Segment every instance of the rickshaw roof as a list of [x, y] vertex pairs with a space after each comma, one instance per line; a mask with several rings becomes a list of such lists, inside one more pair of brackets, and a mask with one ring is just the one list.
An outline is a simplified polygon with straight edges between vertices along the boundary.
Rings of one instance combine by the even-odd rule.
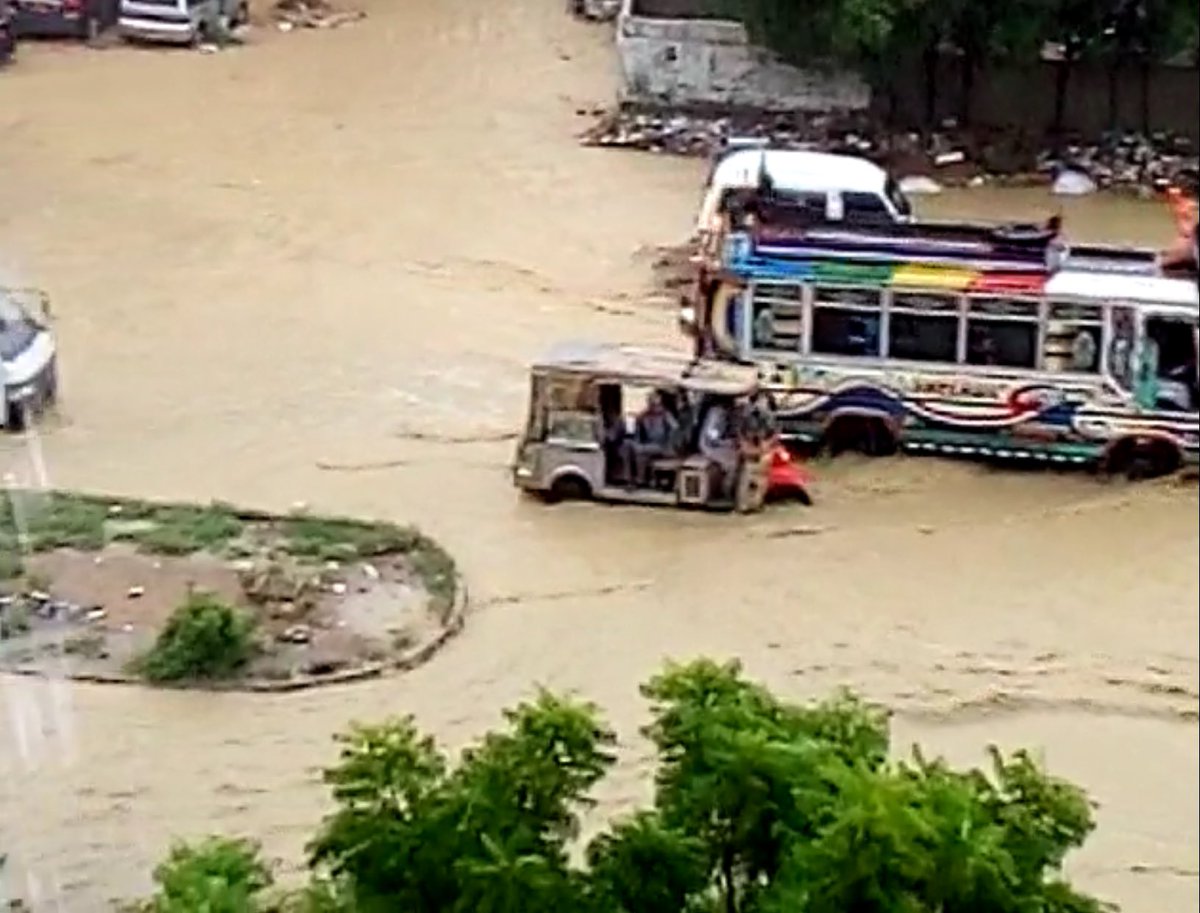
[[732, 396], [749, 395], [759, 387], [758, 372], [752, 367], [705, 359], [695, 359], [684, 353], [612, 343], [573, 343], [559, 344], [531, 367], [534, 373], [563, 373], [579, 375], [592, 375], [598, 378], [651, 385], [669, 386]]

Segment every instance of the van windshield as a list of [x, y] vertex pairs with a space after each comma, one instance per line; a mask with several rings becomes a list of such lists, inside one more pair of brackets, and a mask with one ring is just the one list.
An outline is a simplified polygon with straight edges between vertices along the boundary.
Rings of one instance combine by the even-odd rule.
[[12, 360], [27, 348], [38, 334], [39, 328], [17, 304], [0, 293], [0, 360]]
[[911, 203], [903, 192], [894, 178], [889, 176], [885, 184], [885, 193], [899, 215], [906, 217], [911, 216], [913, 212]]

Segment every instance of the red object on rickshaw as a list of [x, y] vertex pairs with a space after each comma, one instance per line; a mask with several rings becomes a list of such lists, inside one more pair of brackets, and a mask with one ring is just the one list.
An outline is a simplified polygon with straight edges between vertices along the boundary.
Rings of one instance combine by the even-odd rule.
[[769, 446], [769, 458], [770, 462], [767, 477], [767, 498], [774, 500], [793, 498], [805, 504], [812, 504], [810, 489], [812, 478], [811, 472], [795, 460], [790, 452], [783, 444], [776, 440]]

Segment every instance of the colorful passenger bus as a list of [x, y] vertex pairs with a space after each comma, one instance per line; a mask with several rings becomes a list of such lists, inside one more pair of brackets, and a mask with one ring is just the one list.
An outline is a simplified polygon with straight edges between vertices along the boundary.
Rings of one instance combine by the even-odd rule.
[[758, 364], [772, 393], [784, 441], [883, 454], [895, 450], [1098, 465], [1117, 471], [1159, 474], [1198, 460], [1197, 285], [1194, 279], [1164, 277], [1133, 255], [1056, 271], [1017, 250], [1006, 258], [993, 248], [975, 258], [943, 251], [920, 257], [912, 247], [900, 252], [845, 238], [852, 250], [771, 248], [770, 242], [734, 234], [721, 267], [706, 274], [704, 293], [684, 308], [681, 318], [704, 354]]

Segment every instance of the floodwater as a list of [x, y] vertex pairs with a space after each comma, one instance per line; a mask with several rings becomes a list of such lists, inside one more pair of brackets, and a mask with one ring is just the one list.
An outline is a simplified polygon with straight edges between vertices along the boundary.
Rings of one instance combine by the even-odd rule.
[[[260, 836], [270, 852], [293, 862], [325, 805], [314, 771], [335, 756], [330, 736], [352, 719], [410, 712], [453, 748], [476, 736], [536, 684], [577, 690], [602, 705], [629, 745], [602, 794], [604, 815], [628, 809], [648, 795], [638, 684], [668, 656], [741, 656], [752, 674], [801, 699], [845, 683], [896, 707], [898, 744], [919, 740], [959, 761], [978, 761], [987, 742], [1037, 747], [1054, 770], [1086, 784], [1100, 803], [1098, 834], [1070, 865], [1081, 883], [1139, 913], [1197, 909], [1198, 508], [1195, 487], [1106, 485], [1088, 477], [1005, 472], [934, 461], [839, 462], [820, 469], [819, 504], [745, 519], [571, 505], [550, 509], [516, 498], [505, 475], [529, 358], [563, 336], [678, 342], [670, 310], [646, 299], [650, 247], [683, 239], [696, 206], [702, 163], [576, 147], [577, 108], [610, 100], [614, 67], [608, 30], [570, 21], [559, 2], [372, 0], [367, 23], [327, 32], [256, 32], [252, 46], [217, 54], [34, 46], [0, 80], [0, 274], [52, 291], [61, 335], [65, 413], [40, 438], [52, 484], [122, 493], [328, 509], [418, 522], [458, 554], [475, 598], [466, 633], [428, 666], [402, 678], [290, 696], [218, 696], [2, 680], [7, 710], [38, 725], [0, 733], [0, 851], [9, 853], [10, 889], [32, 871], [51, 910], [96, 911], [104, 899], [141, 890], [170, 837], [225, 831]], [[1081, 236], [1161, 243], [1171, 232], [1163, 207], [1095, 198], [1068, 206], [1068, 225]], [[1039, 217], [1055, 204], [1040, 193], [974, 192], [936, 198], [925, 208], [940, 215]], [[0, 442], [1, 468], [31, 475], [23, 443]]]

